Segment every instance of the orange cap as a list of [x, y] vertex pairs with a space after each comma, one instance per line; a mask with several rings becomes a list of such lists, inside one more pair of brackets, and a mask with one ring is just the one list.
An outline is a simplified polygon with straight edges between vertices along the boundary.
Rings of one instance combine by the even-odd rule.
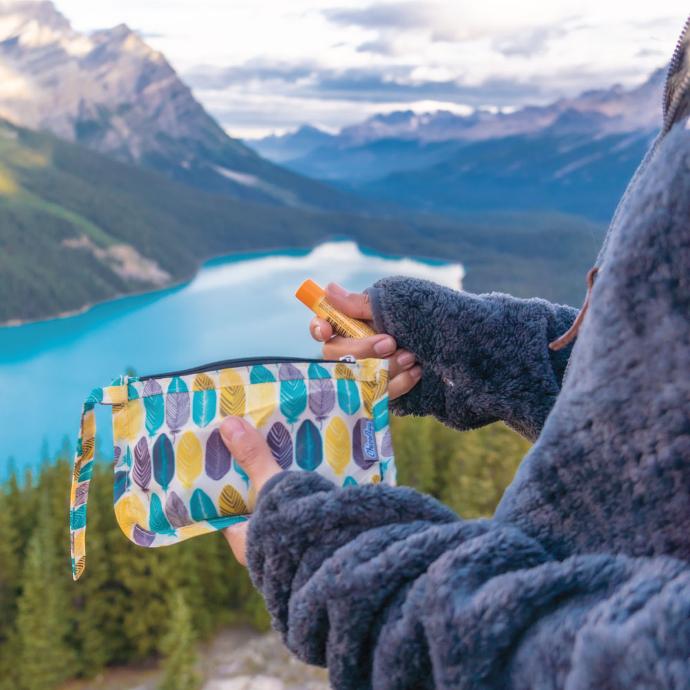
[[307, 279], [300, 285], [295, 294], [295, 296], [309, 308], [313, 309], [317, 304], [325, 295], [324, 289], [322, 288], [311, 279]]

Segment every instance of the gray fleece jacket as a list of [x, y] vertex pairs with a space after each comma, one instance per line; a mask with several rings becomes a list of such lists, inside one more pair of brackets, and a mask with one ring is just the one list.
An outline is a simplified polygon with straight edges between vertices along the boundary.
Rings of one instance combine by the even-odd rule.
[[398, 414], [433, 415], [460, 430], [502, 419], [535, 442], [491, 520], [464, 521], [435, 500], [409, 489], [371, 486], [340, 489], [313, 473], [280, 473], [264, 487], [249, 526], [248, 554], [250, 571], [287, 646], [306, 662], [327, 666], [335, 690], [483, 689], [488, 690], [682, 690], [690, 689], [690, 139], [688, 103], [689, 54], [687, 37], [671, 65], [663, 132], [633, 180], [615, 216], [600, 257], [589, 310], [572, 350], [550, 351], [547, 344], [571, 325], [576, 311], [539, 300], [519, 300], [503, 295], [472, 295], [405, 278], [385, 279], [371, 290], [376, 326], [415, 354], [423, 366], [423, 381], [392, 406]]

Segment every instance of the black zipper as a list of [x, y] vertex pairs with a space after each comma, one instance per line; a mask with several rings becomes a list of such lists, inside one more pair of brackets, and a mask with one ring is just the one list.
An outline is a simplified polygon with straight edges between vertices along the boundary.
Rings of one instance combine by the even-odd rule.
[[266, 356], [264, 357], [238, 358], [219, 361], [183, 370], [158, 374], [154, 374], [137, 377], [132, 377], [136, 380], [143, 381], [160, 378], [172, 378], [178, 376], [185, 376], [208, 371], [214, 371], [222, 369], [261, 364], [302, 363], [339, 363], [344, 362], [353, 363], [357, 360], [353, 357], [349, 355], [338, 360], [330, 360], [314, 358], [306, 358], [278, 356]]

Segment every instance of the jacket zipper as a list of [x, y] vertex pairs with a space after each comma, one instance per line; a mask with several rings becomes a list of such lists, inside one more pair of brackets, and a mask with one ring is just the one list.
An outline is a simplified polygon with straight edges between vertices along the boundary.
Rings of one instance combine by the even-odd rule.
[[663, 133], [666, 133], [672, 125], [680, 99], [690, 83], [690, 78], [686, 75], [685, 79], [673, 88], [672, 79], [680, 68], [683, 54], [686, 49], [685, 43], [688, 32], [690, 29], [690, 17], [688, 17], [679, 37], [672, 57], [668, 67], [664, 90], [664, 113]]
[[170, 378], [178, 376], [185, 376], [203, 372], [219, 370], [225, 368], [231, 368], [261, 364], [302, 363], [338, 363], [342, 362], [355, 363], [356, 359], [351, 355], [347, 355], [337, 360], [330, 360], [314, 358], [307, 358], [272, 356], [228, 359], [178, 371], [147, 375], [138, 377], [133, 377], [134, 380], [143, 381], [161, 378]]

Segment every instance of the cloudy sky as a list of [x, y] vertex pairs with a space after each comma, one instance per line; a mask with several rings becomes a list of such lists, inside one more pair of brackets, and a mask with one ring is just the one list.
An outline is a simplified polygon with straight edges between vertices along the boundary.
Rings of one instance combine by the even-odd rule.
[[293, 128], [306, 122], [333, 129], [364, 119], [374, 113], [404, 108], [425, 111], [443, 108], [461, 111], [474, 107], [514, 107], [529, 103], [542, 103], [590, 88], [637, 84], [669, 58], [688, 9], [687, 0], [636, 2], [629, 0], [435, 0], [155, 0], [55, 0], [58, 7], [80, 31], [102, 28], [124, 22], [141, 33], [151, 45], [163, 52], [191, 86], [199, 98], [233, 135], [249, 137]]

